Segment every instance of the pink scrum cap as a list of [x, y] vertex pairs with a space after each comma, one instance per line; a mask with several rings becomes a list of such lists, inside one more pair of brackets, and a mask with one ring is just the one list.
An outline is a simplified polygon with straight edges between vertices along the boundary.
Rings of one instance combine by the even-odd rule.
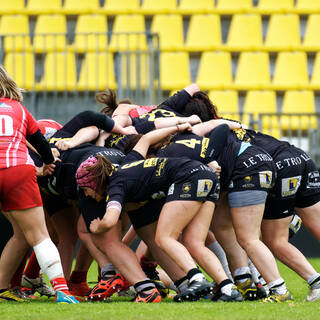
[[96, 181], [93, 177], [93, 172], [86, 169], [86, 167], [89, 167], [95, 165], [98, 161], [95, 157], [91, 157], [81, 163], [77, 170], [75, 175], [77, 183], [80, 187], [88, 187], [94, 190], [96, 190], [97, 186]]

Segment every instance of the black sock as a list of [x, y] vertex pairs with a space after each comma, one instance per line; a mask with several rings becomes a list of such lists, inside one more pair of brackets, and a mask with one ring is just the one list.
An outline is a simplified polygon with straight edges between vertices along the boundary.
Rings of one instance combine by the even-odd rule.
[[182, 277], [183, 278], [177, 280], [177, 281], [174, 282], [174, 285], [178, 288], [181, 283], [188, 279], [188, 278], [189, 277], [186, 276]]
[[155, 284], [149, 279], [146, 279], [146, 280], [138, 282], [135, 284], [134, 285], [135, 290], [139, 293], [139, 292], [151, 290], [155, 288]]
[[229, 279], [227, 279], [223, 280], [219, 285], [218, 284], [220, 291], [222, 287], [226, 285], [234, 283]]
[[234, 280], [235, 282], [241, 280], [246, 279], [250, 279], [252, 278], [251, 274], [247, 273], [245, 274], [239, 275], [234, 277]]
[[189, 280], [195, 275], [199, 273], [201, 273], [201, 271], [197, 268], [192, 268], [194, 269], [190, 269], [187, 275], [187, 277]]

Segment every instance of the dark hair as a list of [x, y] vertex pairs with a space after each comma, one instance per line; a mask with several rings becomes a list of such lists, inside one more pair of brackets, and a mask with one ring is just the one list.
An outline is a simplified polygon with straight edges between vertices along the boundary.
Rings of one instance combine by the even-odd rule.
[[91, 166], [87, 166], [86, 169], [87, 171], [92, 172], [92, 179], [90, 180], [96, 180], [96, 192], [102, 195], [106, 193], [108, 189], [109, 183], [109, 178], [111, 173], [113, 172], [114, 168], [110, 161], [100, 155], [95, 156], [98, 161], [97, 163]]
[[[166, 137], [150, 146], [148, 150], [148, 154], [153, 154], [153, 155], [157, 153], [158, 149], [169, 144], [174, 136], [175, 136], [175, 134], [171, 134]], [[141, 134], [137, 134], [139, 135], [132, 135], [128, 140], [124, 148], [124, 153], [127, 154], [132, 150], [141, 138], [143, 135]]]
[[115, 91], [110, 89], [106, 89], [108, 90], [96, 93], [95, 97], [97, 102], [107, 105], [99, 112], [109, 115], [107, 116], [111, 116], [114, 111], [118, 106], [118, 105], [123, 103], [130, 104], [132, 103], [129, 99], [125, 99], [118, 102], [117, 100], [117, 96]]
[[194, 114], [198, 115], [203, 122], [219, 118], [218, 114], [217, 113], [217, 107], [213, 104], [208, 96], [205, 92], [201, 91], [199, 91], [194, 94], [190, 101], [186, 104], [183, 112], [181, 113], [185, 116], [190, 116]]

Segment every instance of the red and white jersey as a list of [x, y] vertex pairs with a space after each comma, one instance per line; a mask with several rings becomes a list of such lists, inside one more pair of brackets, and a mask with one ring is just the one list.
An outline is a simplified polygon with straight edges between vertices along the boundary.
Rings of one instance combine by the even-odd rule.
[[129, 116], [132, 118], [135, 118], [140, 116], [158, 107], [157, 105], [152, 106], [152, 105], [148, 106], [140, 106], [137, 108], [133, 109], [129, 112]]
[[40, 119], [42, 120], [38, 120], [37, 122], [42, 134], [44, 135], [47, 140], [49, 140], [55, 132], [61, 129], [62, 127], [62, 125], [55, 121], [51, 119]]
[[33, 162], [28, 153], [26, 142], [26, 136], [34, 134], [39, 128], [36, 121], [25, 107], [17, 101], [5, 98], [0, 98], [0, 168], [6, 168], [25, 164], [29, 164], [33, 165]]

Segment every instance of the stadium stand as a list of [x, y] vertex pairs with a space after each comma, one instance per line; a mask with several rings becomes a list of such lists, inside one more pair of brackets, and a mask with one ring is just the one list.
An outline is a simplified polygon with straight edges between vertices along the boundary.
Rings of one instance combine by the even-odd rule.
[[18, 52], [31, 50], [31, 45], [28, 17], [25, 15], [5, 15], [1, 17], [0, 24], [0, 35], [4, 35], [4, 48], [5, 52], [13, 51]]
[[107, 26], [107, 17], [103, 15], [79, 15], [75, 29], [75, 39], [73, 45], [74, 49], [78, 52], [97, 51], [107, 50], [108, 41], [107, 36], [108, 27]]
[[46, 52], [51, 51], [65, 51], [67, 46], [66, 34], [67, 30], [67, 26], [66, 17], [63, 15], [40, 15], [37, 20], [34, 33], [35, 33], [33, 44], [33, 47], [36, 53]]
[[56, 14], [61, 12], [62, 8], [62, 1], [60, 0], [29, 0], [27, 4], [26, 9], [27, 13], [31, 15], [48, 14]]
[[[190, 21], [189, 27], [185, 44], [184, 48], [189, 51], [199, 51], [197, 52], [213, 50], [221, 48], [222, 44], [221, 31], [220, 16], [211, 14], [206, 15], [204, 14], [196, 14], [191, 16]], [[210, 32], [207, 31], [210, 30]]]

